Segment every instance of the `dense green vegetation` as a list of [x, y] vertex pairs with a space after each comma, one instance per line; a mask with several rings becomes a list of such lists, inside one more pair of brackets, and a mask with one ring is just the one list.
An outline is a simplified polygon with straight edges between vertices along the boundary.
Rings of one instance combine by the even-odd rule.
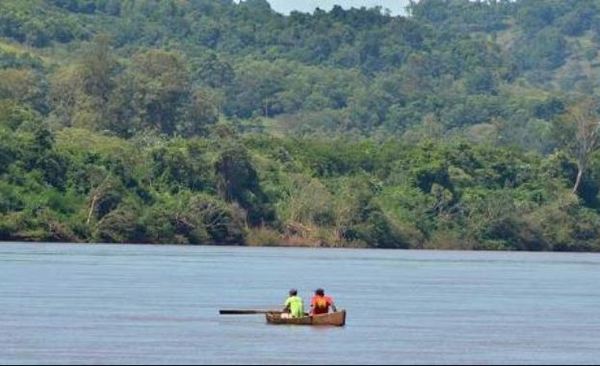
[[379, 8], [323, 11], [285, 16], [273, 12], [265, 0], [248, 0], [237, 4], [227, 0], [1, 0], [0, 5], [0, 240], [273, 245], [311, 245], [404, 248], [600, 251], [600, 165], [598, 125], [600, 118], [600, 0], [529, 0], [511, 1], [423, 0], [409, 5], [407, 17], [391, 17]]

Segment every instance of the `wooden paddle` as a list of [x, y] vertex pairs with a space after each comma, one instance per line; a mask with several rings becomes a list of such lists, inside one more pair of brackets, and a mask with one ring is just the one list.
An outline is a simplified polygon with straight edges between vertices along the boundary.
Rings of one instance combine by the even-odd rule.
[[225, 310], [219, 310], [219, 314], [224, 315], [246, 315], [257, 314], [276, 313], [280, 313], [283, 311], [277, 310], [259, 310], [249, 309], [245, 310], [239, 309], [229, 309]]

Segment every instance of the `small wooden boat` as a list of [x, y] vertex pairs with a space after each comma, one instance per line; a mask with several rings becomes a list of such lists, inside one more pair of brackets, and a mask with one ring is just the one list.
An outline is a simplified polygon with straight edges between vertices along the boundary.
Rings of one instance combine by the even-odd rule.
[[344, 326], [346, 318], [346, 310], [341, 310], [341, 311], [325, 314], [316, 315], [297, 318], [288, 318], [282, 317], [282, 312], [269, 312], [265, 314], [267, 323], [272, 324], [306, 325], [321, 326]]

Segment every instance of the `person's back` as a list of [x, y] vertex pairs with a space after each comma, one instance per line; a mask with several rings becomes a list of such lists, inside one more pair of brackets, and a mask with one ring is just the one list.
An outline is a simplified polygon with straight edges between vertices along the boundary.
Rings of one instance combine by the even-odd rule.
[[323, 289], [316, 289], [315, 294], [311, 300], [311, 315], [327, 314], [329, 311], [330, 306], [334, 312], [337, 311], [333, 300], [330, 296], [326, 296]]
[[304, 316], [304, 308], [302, 299], [297, 294], [297, 290], [293, 289], [289, 291], [289, 296], [285, 302], [284, 307], [284, 311], [289, 312], [290, 316], [294, 318], [298, 318]]

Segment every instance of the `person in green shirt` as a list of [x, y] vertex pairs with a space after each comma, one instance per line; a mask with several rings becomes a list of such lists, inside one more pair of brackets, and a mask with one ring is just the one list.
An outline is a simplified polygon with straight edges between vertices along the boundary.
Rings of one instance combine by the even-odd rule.
[[285, 302], [283, 311], [286, 316], [294, 318], [298, 318], [304, 316], [304, 309], [303, 302], [302, 298], [297, 295], [297, 290], [292, 288], [289, 292], [289, 296]]

